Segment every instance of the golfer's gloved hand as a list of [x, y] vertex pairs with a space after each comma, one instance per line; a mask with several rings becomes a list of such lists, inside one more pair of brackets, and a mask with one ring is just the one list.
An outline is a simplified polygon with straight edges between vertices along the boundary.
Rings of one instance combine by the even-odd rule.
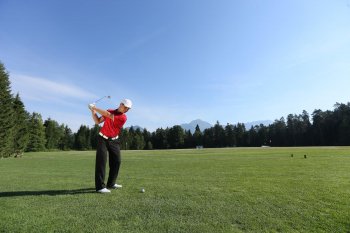
[[91, 111], [93, 108], [94, 106], [95, 108], [95, 103], [90, 103], [92, 104], [88, 104], [88, 107]]

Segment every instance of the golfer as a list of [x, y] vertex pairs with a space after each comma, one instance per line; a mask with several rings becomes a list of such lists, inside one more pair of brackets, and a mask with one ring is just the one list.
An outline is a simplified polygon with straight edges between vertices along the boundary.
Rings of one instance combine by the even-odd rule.
[[[102, 193], [110, 193], [110, 189], [116, 189], [122, 187], [122, 185], [116, 183], [116, 178], [117, 179], [121, 162], [120, 148], [118, 139], [120, 131], [123, 126], [127, 120], [126, 112], [132, 107], [132, 101], [128, 99], [123, 99], [117, 109], [103, 110], [96, 107], [95, 104], [89, 104], [89, 108], [92, 113], [92, 117], [95, 123], [95, 124], [99, 124], [104, 123], [99, 133], [97, 147], [96, 155], [95, 174], [95, 187], [97, 192]], [[105, 175], [107, 156], [107, 152], [109, 157], [109, 177], [108, 175], [107, 185], [105, 185]], [[101, 115], [99, 117], [97, 113]]]

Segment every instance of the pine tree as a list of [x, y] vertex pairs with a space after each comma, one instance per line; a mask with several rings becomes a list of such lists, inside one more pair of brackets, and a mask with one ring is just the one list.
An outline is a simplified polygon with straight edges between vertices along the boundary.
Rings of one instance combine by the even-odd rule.
[[170, 148], [172, 149], [176, 149], [183, 148], [184, 143], [185, 133], [182, 127], [178, 125], [175, 125], [167, 131], [167, 136]]
[[29, 113], [25, 111], [25, 109], [24, 105], [19, 96], [19, 94], [17, 94], [14, 100], [14, 109], [15, 115], [14, 119], [15, 127], [14, 143], [14, 147], [13, 150], [15, 155], [18, 156], [22, 154], [25, 150], [29, 141], [28, 123], [29, 121]]
[[5, 157], [10, 157], [13, 152], [13, 144], [14, 140], [13, 139], [15, 131], [14, 126], [14, 122], [13, 97], [11, 93], [10, 86], [9, 76], [5, 69], [4, 65], [0, 61], [0, 130], [0, 158]]
[[131, 136], [132, 136], [132, 140], [131, 142], [130, 149], [140, 150], [144, 148], [145, 146], [145, 142], [141, 131], [138, 127], [135, 131], [133, 129], [133, 132]]
[[44, 122], [45, 129], [46, 147], [46, 149], [50, 150], [55, 149], [59, 149], [59, 145], [62, 140], [62, 139], [64, 136], [64, 127], [59, 126], [58, 122], [49, 118]]
[[35, 152], [40, 151], [44, 151], [45, 149], [45, 145], [46, 141], [45, 136], [45, 128], [43, 124], [42, 118], [40, 114], [33, 112], [33, 113], [30, 118], [29, 127], [29, 133], [30, 137], [29, 142], [27, 147], [27, 151], [33, 151]]
[[75, 135], [74, 149], [81, 150], [90, 150], [91, 148], [91, 139], [90, 130], [88, 126], [83, 125], [82, 124]]
[[151, 140], [151, 133], [146, 130], [148, 129], [143, 129], [143, 134], [142, 132], [144, 140], [144, 141], [146, 144], [144, 149], [149, 150], [153, 149], [153, 146]]
[[65, 151], [69, 150], [73, 148], [74, 140], [74, 136], [71, 129], [67, 126], [65, 125], [61, 125], [61, 126], [63, 129], [64, 133], [59, 144], [59, 149], [61, 150], [65, 150]]
[[202, 146], [203, 144], [203, 136], [198, 124], [197, 123], [193, 136], [196, 146]]

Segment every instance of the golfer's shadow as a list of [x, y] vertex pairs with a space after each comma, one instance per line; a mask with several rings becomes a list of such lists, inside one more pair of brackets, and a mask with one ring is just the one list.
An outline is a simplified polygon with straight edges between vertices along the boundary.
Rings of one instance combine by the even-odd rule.
[[11, 197], [30, 196], [37, 196], [46, 195], [50, 196], [67, 195], [75, 195], [91, 193], [95, 193], [95, 189], [93, 188], [83, 188], [85, 189], [66, 190], [55, 190], [35, 191], [22, 191], [4, 192], [0, 192], [0, 197]]

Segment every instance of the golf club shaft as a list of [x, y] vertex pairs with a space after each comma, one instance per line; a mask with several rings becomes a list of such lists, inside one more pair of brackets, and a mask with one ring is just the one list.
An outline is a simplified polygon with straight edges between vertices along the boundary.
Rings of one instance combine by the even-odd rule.
[[95, 103], [96, 103], [100, 101], [105, 98], [110, 98], [110, 96], [104, 96], [94, 102]]

